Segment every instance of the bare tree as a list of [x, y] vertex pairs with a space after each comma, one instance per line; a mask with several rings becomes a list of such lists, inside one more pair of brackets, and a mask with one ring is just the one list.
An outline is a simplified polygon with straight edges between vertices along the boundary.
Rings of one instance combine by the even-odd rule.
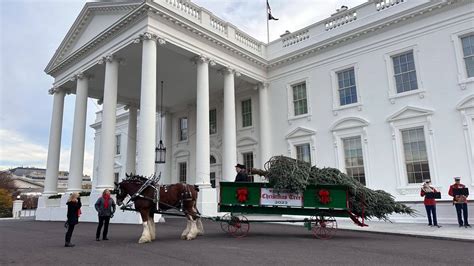
[[0, 188], [3, 189], [4, 189], [11, 193], [17, 190], [17, 188], [12, 178], [12, 174], [10, 172], [6, 171], [0, 171]]

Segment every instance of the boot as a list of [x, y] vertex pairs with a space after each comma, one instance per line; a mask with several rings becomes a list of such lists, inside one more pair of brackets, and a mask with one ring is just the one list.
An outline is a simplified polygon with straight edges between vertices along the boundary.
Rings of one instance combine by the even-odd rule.
[[66, 242], [64, 246], [67, 247], [74, 247], [75, 245], [69, 242]]

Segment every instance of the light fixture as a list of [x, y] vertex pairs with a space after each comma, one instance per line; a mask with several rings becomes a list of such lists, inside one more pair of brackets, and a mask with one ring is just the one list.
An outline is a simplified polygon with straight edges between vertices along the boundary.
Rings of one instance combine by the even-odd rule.
[[155, 164], [164, 164], [166, 160], [166, 148], [163, 143], [162, 139], [163, 123], [163, 81], [161, 81], [161, 95], [160, 114], [160, 139], [158, 147], [155, 148]]

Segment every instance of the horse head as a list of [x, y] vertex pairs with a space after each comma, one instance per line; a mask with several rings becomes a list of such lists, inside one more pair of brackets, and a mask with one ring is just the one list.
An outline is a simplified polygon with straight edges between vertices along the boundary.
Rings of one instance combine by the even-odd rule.
[[123, 181], [119, 183], [115, 182], [114, 181], [115, 187], [114, 191], [116, 195], [117, 204], [120, 206], [123, 204], [123, 200], [125, 199], [127, 195], [126, 191], [122, 188], [122, 185]]
[[130, 174], [126, 174], [126, 178], [119, 183], [115, 182], [114, 181], [115, 187], [114, 192], [116, 193], [117, 205], [122, 205], [124, 200], [127, 196], [128, 195], [132, 196], [133, 195], [139, 190], [141, 186], [144, 182], [145, 177]]

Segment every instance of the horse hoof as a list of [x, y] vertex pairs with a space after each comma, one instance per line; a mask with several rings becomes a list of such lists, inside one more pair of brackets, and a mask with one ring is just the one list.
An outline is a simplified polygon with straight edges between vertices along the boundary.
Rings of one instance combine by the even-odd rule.
[[150, 240], [144, 239], [139, 239], [138, 243], [141, 244], [151, 242]]
[[183, 240], [187, 240], [187, 236], [186, 235], [182, 235], [180, 238]]

